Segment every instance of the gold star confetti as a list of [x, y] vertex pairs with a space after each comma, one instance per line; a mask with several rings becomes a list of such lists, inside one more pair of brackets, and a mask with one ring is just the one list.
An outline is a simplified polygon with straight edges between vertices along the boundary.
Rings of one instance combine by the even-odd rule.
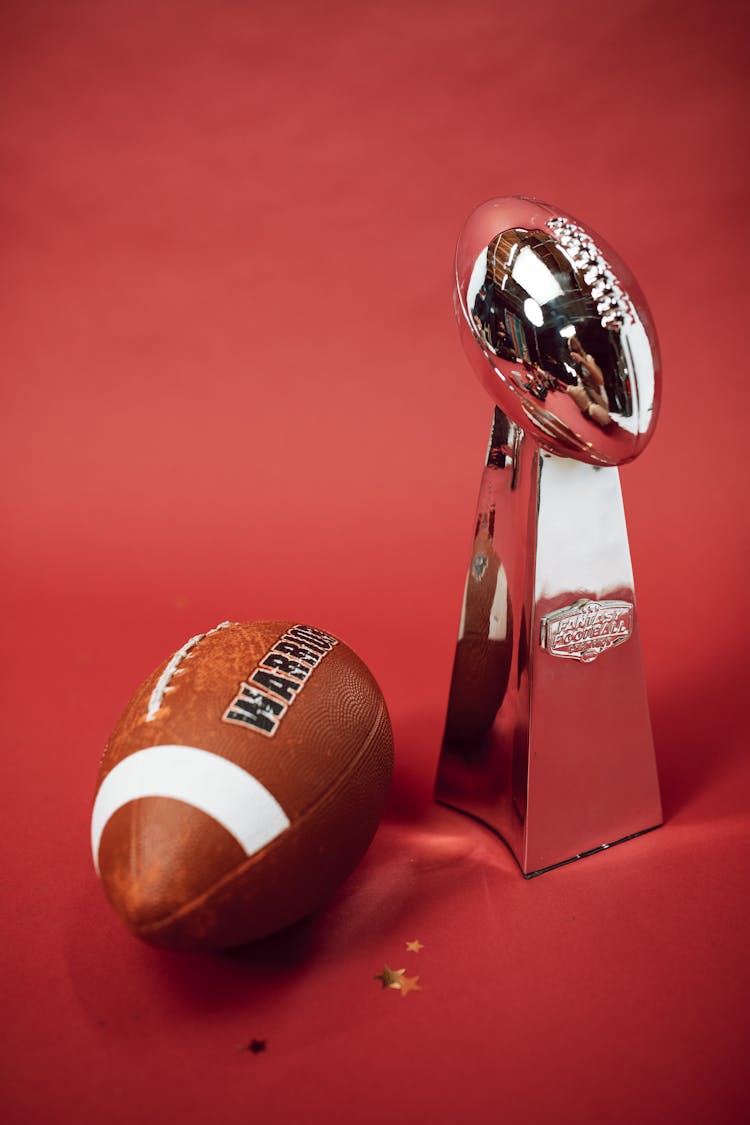
[[405, 975], [401, 979], [399, 987], [403, 998], [411, 991], [421, 991], [421, 987], [418, 982], [419, 980], [419, 976], [409, 977]]
[[405, 942], [407, 951], [417, 953], [419, 953], [424, 947], [423, 943], [418, 940], [410, 941]]
[[401, 987], [401, 981], [405, 973], [405, 969], [393, 970], [386, 964], [382, 973], [376, 975], [373, 979], [382, 981], [382, 989], [389, 988], [399, 990]]

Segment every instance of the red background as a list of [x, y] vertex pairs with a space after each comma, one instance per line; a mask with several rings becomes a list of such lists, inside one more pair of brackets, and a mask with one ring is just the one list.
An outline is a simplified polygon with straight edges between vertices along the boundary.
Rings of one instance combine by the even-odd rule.
[[[4, 1119], [9, 1122], [402, 1121], [735, 1122], [746, 1118], [748, 966], [747, 514], [745, 471], [747, 272], [747, 7], [742, 3], [459, 3], [455, 0], [251, 4], [201, 1], [18, 3], [2, 6], [3, 318], [3, 864], [2, 950]], [[662, 343], [665, 390], [660, 428], [645, 455], [622, 471], [666, 821], [660, 831], [527, 883], [497, 840], [431, 801], [477, 489], [491, 411], [459, 348], [450, 301], [453, 244], [467, 213], [485, 197], [536, 194], [581, 217], [621, 251], [647, 292]], [[103, 900], [91, 865], [87, 833], [96, 767], [107, 733], [138, 681], [186, 639], [224, 619], [299, 618], [341, 635], [370, 664], [389, 700], [398, 757], [389, 812], [366, 858], [332, 903], [310, 922], [258, 947], [215, 957], [167, 955], [131, 939]], [[419, 974], [423, 991], [401, 996], [371, 979], [385, 964]], [[253, 1037], [268, 1041], [263, 1055], [237, 1051]]]

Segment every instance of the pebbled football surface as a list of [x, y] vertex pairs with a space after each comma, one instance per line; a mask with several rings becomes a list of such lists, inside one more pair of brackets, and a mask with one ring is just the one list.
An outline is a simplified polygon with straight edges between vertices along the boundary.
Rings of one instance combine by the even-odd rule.
[[92, 824], [92, 849], [106, 895], [130, 929], [142, 939], [170, 948], [215, 949], [244, 943], [271, 934], [312, 912], [337, 888], [365, 852], [380, 819], [392, 771], [393, 746], [390, 722], [381, 692], [367, 667], [346, 645], [321, 631], [293, 623], [266, 622], [224, 625], [190, 641], [154, 672], [134, 695], [114, 729], [100, 767]]

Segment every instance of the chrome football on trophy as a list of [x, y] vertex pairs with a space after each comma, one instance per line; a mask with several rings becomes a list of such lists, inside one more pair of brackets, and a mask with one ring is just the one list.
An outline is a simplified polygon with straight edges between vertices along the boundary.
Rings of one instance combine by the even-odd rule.
[[486, 202], [471, 215], [456, 246], [455, 308], [465, 351], [495, 406], [467, 576], [436, 787], [436, 799], [484, 822], [507, 842], [527, 878], [659, 826], [662, 816], [642, 660], [632, 570], [617, 466], [638, 457], [652, 436], [659, 405], [659, 364], [656, 338], [644, 298], [628, 269], [594, 231], [554, 206], [523, 197]]

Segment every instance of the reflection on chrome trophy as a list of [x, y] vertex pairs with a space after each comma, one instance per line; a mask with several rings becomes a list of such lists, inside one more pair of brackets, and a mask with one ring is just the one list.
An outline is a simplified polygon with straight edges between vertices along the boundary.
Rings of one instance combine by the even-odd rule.
[[456, 312], [466, 353], [495, 405], [467, 578], [436, 789], [437, 799], [481, 820], [506, 840], [527, 877], [650, 830], [661, 823], [661, 807], [644, 679], [633, 580], [617, 466], [638, 457], [653, 433], [659, 402], [658, 349], [647, 306], [630, 272], [596, 234], [551, 205], [523, 198], [491, 200], [473, 213], [460, 236], [456, 256]]

